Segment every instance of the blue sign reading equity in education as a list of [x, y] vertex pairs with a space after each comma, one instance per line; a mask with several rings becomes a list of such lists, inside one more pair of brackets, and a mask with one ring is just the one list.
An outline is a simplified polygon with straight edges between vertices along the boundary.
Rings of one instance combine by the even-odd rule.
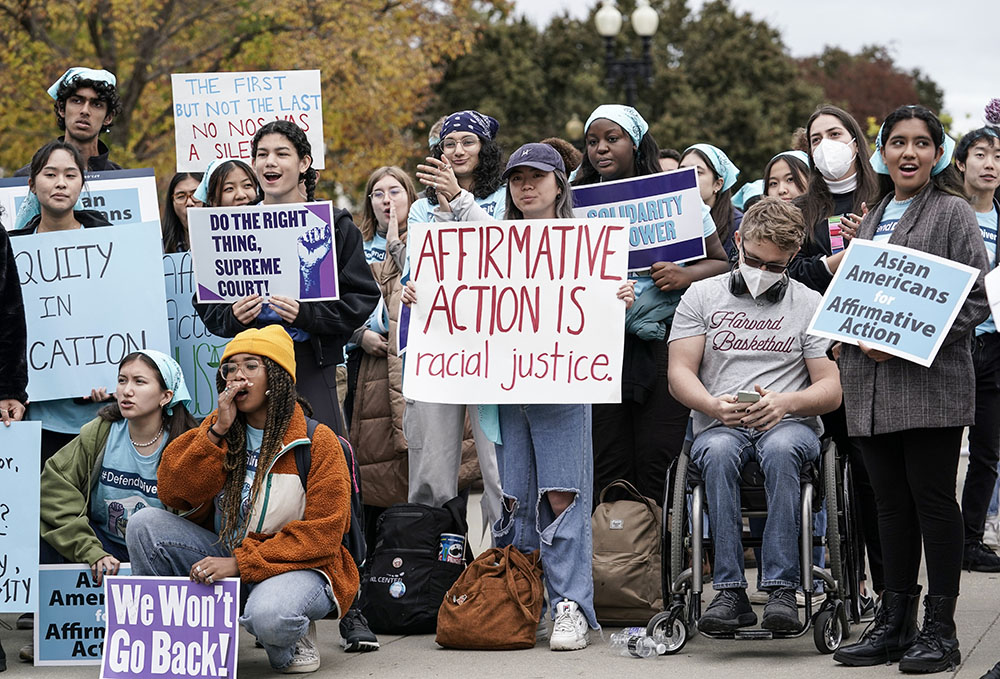
[[[39, 566], [39, 604], [34, 626], [35, 666], [100, 665], [106, 625], [106, 605], [104, 587], [94, 583], [90, 567], [86, 564], [72, 564], [44, 565]], [[119, 576], [131, 574], [129, 563], [120, 565]]]
[[211, 333], [196, 312], [192, 302], [195, 291], [195, 283], [192, 258], [189, 252], [163, 255], [163, 262], [166, 291], [167, 317], [170, 335], [171, 354], [180, 365], [192, 400], [188, 407], [189, 412], [197, 419], [203, 418], [214, 410], [217, 402], [216, 377], [221, 355], [228, 341]]
[[630, 248], [628, 268], [630, 272], [648, 270], [654, 262], [667, 261], [678, 263], [703, 258], [705, 253], [702, 217], [702, 202], [698, 190], [695, 168], [684, 168], [672, 172], [574, 187], [574, 212], [577, 217], [589, 218], [626, 218], [630, 221], [629, 240]]
[[115, 385], [118, 363], [128, 354], [144, 347], [169, 352], [166, 306], [162, 274], [163, 269], [159, 222], [143, 223], [18, 236], [11, 239], [24, 299], [28, 336], [29, 395], [32, 401], [88, 396], [93, 388]]
[[0, 613], [14, 612], [21, 613], [34, 610], [37, 600], [39, 525], [39, 467], [41, 436], [41, 422], [14, 422], [8, 427], [0, 424]]
[[896, 245], [855, 239], [851, 243], [810, 324], [808, 333], [856, 345], [859, 342], [926, 367], [930, 366], [980, 272], [975, 268], [920, 251]]

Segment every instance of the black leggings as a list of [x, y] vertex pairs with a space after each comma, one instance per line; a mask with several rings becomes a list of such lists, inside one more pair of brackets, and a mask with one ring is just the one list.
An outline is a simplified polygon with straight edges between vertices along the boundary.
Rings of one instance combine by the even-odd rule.
[[955, 495], [957, 472], [963, 427], [913, 429], [858, 439], [875, 494], [879, 517], [879, 528], [885, 572], [886, 589], [895, 592], [908, 592], [918, 581], [922, 542], [927, 561], [928, 594], [943, 596], [958, 596], [963, 554], [963, 518]]

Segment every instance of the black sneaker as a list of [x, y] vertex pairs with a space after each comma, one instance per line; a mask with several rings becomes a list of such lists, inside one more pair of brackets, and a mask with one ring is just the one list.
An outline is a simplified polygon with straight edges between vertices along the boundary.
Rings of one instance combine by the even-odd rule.
[[745, 590], [742, 588], [720, 589], [697, 623], [699, 629], [706, 632], [730, 632], [740, 628], [755, 625], [757, 621], [757, 616], [753, 611]]
[[346, 652], [368, 652], [378, 650], [380, 646], [376, 636], [369, 628], [367, 621], [361, 612], [356, 606], [352, 606], [340, 621], [339, 628], [341, 638], [341, 645]]
[[777, 588], [770, 592], [769, 599], [764, 608], [762, 624], [763, 629], [778, 632], [797, 632], [802, 628], [799, 620], [796, 593], [793, 588]]
[[995, 573], [1000, 571], [1000, 557], [982, 542], [972, 545], [966, 545], [963, 558], [963, 569], [971, 571]]

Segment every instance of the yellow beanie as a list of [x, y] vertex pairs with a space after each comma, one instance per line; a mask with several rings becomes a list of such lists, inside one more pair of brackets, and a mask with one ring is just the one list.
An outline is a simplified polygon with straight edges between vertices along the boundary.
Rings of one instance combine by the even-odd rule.
[[245, 353], [268, 357], [287, 371], [294, 382], [296, 374], [296, 367], [293, 341], [287, 332], [279, 325], [272, 324], [260, 329], [251, 328], [239, 333], [228, 343], [220, 360], [224, 362], [227, 358], [240, 353]]

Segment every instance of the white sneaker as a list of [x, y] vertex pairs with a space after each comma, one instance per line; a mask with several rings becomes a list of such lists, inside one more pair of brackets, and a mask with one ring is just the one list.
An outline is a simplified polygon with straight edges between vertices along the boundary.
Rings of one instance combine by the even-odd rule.
[[[814, 607], [818, 606], [826, 600], [826, 594], [824, 591], [814, 592], [812, 598], [812, 603]], [[796, 603], [799, 608], [805, 608], [805, 594], [803, 590], [799, 589], [796, 592]]]
[[589, 625], [584, 615], [575, 601], [563, 600], [556, 605], [556, 615], [553, 625], [553, 629], [549, 640], [550, 650], [558, 651], [577, 650], [585, 648], [589, 643]]
[[758, 589], [755, 589], [748, 597], [751, 604], [755, 604], [762, 605], [767, 603], [769, 599], [769, 593], [766, 591]]
[[983, 542], [988, 546], [996, 548], [1000, 548], [1000, 516], [997, 515], [987, 516], [984, 526], [984, 535]]
[[310, 622], [307, 635], [301, 638], [296, 644], [292, 661], [289, 665], [282, 670], [283, 673], [308, 673], [317, 671], [320, 666], [320, 658], [316, 644], [317, 634], [315, 622]]

